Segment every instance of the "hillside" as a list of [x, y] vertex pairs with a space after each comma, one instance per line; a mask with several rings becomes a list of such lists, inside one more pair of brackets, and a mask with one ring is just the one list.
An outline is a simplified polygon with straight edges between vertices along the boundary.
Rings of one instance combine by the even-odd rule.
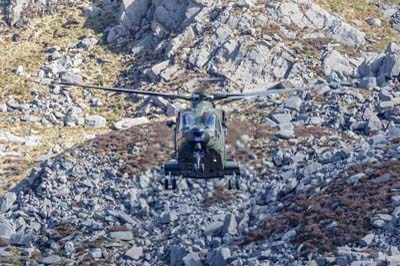
[[[0, 196], [0, 265], [342, 265], [399, 264], [400, 184], [398, 180], [400, 168], [400, 5], [395, 1], [339, 1], [335, 0], [235, 1], [216, 0], [48, 1], [23, 0], [2, 2], [0, 32]], [[223, 107], [229, 112], [228, 153], [239, 161], [243, 172], [241, 189], [229, 191], [223, 181], [205, 183], [194, 180], [180, 180], [178, 191], [163, 191], [161, 164], [171, 156], [173, 133], [164, 124], [188, 103], [152, 97], [132, 96], [51, 85], [53, 79], [110, 86], [119, 86], [159, 92], [190, 91], [187, 85], [193, 78], [210, 76], [224, 78], [223, 91], [249, 91], [268, 88], [277, 84], [281, 87], [304, 86], [303, 91], [226, 103]]]

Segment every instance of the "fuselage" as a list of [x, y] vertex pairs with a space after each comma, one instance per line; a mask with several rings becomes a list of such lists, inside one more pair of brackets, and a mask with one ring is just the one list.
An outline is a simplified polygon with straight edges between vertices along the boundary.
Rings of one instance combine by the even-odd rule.
[[179, 163], [182, 172], [188, 175], [195, 175], [200, 178], [208, 178], [213, 175], [216, 177], [223, 175], [223, 171], [225, 162], [225, 138], [226, 128], [224, 111], [220, 108], [215, 108], [214, 104], [208, 101], [202, 101], [198, 102], [194, 102], [190, 109], [181, 110], [178, 115], [175, 133], [175, 144], [176, 158]]

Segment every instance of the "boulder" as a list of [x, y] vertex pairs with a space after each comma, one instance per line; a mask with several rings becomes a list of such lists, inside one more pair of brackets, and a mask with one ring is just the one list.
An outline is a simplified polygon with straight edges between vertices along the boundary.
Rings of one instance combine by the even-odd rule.
[[8, 211], [13, 205], [17, 198], [16, 194], [13, 192], [6, 192], [0, 199], [0, 213], [4, 213]]
[[203, 264], [198, 254], [199, 253], [190, 253], [184, 257], [183, 260], [185, 266], [203, 266]]
[[297, 96], [292, 96], [284, 102], [284, 107], [291, 110], [300, 111], [300, 109], [302, 104], [302, 100]]
[[367, 125], [365, 129], [365, 133], [368, 134], [372, 134], [377, 132], [381, 130], [382, 126], [382, 124], [379, 118], [374, 114], [368, 118]]
[[64, 119], [64, 126], [74, 127], [75, 126], [83, 126], [85, 121], [83, 116], [83, 112], [81, 108], [77, 107], [70, 107], [67, 111], [67, 112]]
[[322, 56], [322, 68], [328, 82], [340, 82], [347, 81], [352, 74], [354, 69], [349, 60], [345, 57], [335, 50], [329, 50], [324, 52]]
[[140, 247], [136, 246], [131, 248], [125, 253], [125, 257], [126, 257], [132, 260], [139, 260], [143, 255], [143, 247]]
[[120, 130], [127, 129], [131, 127], [139, 125], [148, 123], [149, 121], [147, 117], [141, 117], [137, 118], [125, 118], [121, 120], [113, 125], [115, 129]]
[[0, 220], [0, 239], [8, 239], [13, 235], [14, 235], [16, 229], [16, 225], [10, 220], [9, 220], [3, 219], [5, 220]]
[[231, 214], [227, 214], [225, 217], [224, 222], [222, 229], [222, 236], [225, 236], [223, 235], [228, 234], [233, 235], [237, 233], [237, 223], [235, 215]]
[[218, 249], [211, 251], [208, 255], [206, 260], [209, 266], [223, 266], [227, 265], [227, 260], [231, 257], [231, 253], [229, 249], [227, 248], [218, 248]]
[[186, 254], [186, 250], [184, 248], [175, 245], [170, 247], [170, 264], [168, 265], [175, 266], [179, 266], [183, 264], [183, 259]]
[[374, 240], [375, 236], [373, 233], [371, 233], [367, 235], [360, 240], [360, 245], [364, 247], [365, 247], [369, 246], [372, 242]]
[[280, 25], [284, 25], [287, 27], [296, 27], [302, 30], [305, 37], [309, 33], [317, 30], [324, 33], [328, 36], [343, 44], [357, 48], [361, 46], [365, 43], [365, 35], [364, 33], [348, 24], [342, 17], [335, 13], [330, 14], [312, 1], [310, 0], [291, 0], [287, 1], [272, 1], [267, 4], [267, 11], [274, 21]]
[[50, 255], [52, 256], [48, 256], [41, 259], [40, 261], [42, 264], [49, 265], [57, 264], [61, 262], [61, 258], [59, 256], [55, 255]]
[[107, 123], [105, 118], [101, 116], [97, 115], [91, 115], [93, 116], [88, 116], [85, 120], [85, 124], [87, 127], [94, 128], [98, 128], [105, 127]]
[[110, 237], [113, 238], [120, 240], [128, 241], [133, 239], [133, 235], [132, 232], [128, 231], [115, 231], [110, 233]]

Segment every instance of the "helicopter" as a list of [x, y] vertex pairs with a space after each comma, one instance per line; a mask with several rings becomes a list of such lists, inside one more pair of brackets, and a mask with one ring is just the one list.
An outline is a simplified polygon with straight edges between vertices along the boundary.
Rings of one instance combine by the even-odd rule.
[[166, 122], [167, 126], [174, 129], [174, 147], [173, 158], [165, 163], [163, 167], [164, 171], [164, 187], [167, 191], [172, 185], [172, 190], [177, 190], [177, 177], [180, 176], [184, 178], [197, 179], [222, 179], [229, 176], [228, 183], [228, 189], [236, 188], [240, 190], [240, 167], [238, 162], [227, 158], [226, 151], [225, 138], [228, 132], [227, 115], [225, 111], [221, 106], [217, 106], [216, 102], [224, 100], [228, 100], [232, 101], [250, 97], [260, 97], [272, 94], [286, 93], [300, 90], [304, 90], [304, 87], [282, 88], [276, 85], [267, 89], [263, 90], [245, 93], [207, 93], [210, 83], [221, 81], [221, 78], [197, 78], [195, 81], [198, 87], [192, 94], [173, 93], [163, 93], [123, 88], [89, 85], [63, 81], [53, 81], [52, 85], [73, 86], [80, 87], [86, 89], [93, 89], [116, 92], [160, 97], [171, 100], [181, 99], [191, 103], [191, 107], [177, 111], [176, 121], [170, 120]]

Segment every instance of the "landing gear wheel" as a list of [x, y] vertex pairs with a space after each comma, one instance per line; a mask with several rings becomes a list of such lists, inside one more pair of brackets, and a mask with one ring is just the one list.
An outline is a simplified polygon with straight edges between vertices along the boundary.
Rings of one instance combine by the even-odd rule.
[[232, 190], [232, 180], [230, 177], [228, 180], [228, 189], [231, 190]]
[[240, 190], [240, 176], [236, 176], [236, 174], [234, 174], [235, 188], [238, 190]]
[[165, 178], [164, 183], [164, 189], [167, 190], [169, 189], [169, 182], [168, 178]]
[[240, 179], [238, 178], [236, 178], [235, 182], [235, 186], [237, 190], [240, 190]]
[[177, 182], [176, 178], [173, 178], [172, 181], [172, 190], [177, 190]]

